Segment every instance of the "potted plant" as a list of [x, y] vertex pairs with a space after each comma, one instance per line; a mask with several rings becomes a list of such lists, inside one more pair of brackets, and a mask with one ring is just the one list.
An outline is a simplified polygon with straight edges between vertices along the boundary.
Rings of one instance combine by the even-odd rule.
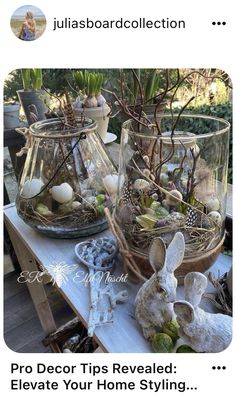
[[160, 113], [164, 111], [167, 103], [166, 95], [162, 95], [161, 85], [162, 77], [158, 69], [130, 69], [128, 70], [121, 70], [118, 82], [113, 92], [107, 91], [112, 95], [115, 100], [115, 105], [118, 109], [119, 116], [122, 122], [126, 121], [133, 116], [135, 117], [143, 115], [154, 115], [154, 112]]
[[104, 142], [107, 132], [109, 118], [110, 108], [107, 104], [105, 99], [101, 93], [102, 85], [103, 81], [103, 77], [102, 73], [94, 73], [86, 71], [73, 71], [73, 79], [79, 94], [73, 106], [76, 117], [77, 116], [85, 115], [84, 116], [96, 121], [98, 127], [97, 131]]
[[19, 127], [20, 123], [19, 116], [19, 111], [20, 107], [19, 103], [15, 102], [5, 102], [4, 105], [4, 129], [14, 129], [18, 127]]
[[25, 114], [27, 121], [29, 125], [37, 121], [44, 120], [47, 109], [44, 103], [43, 98], [45, 94], [42, 90], [43, 79], [42, 78], [42, 69], [23, 69], [21, 70], [23, 86], [23, 90], [18, 90], [17, 93], [19, 100]]
[[4, 128], [5, 130], [10, 129], [14, 129], [18, 127], [19, 127], [20, 123], [19, 116], [19, 112], [20, 106], [18, 100], [17, 102], [17, 97], [16, 90], [18, 87], [17, 83], [18, 83], [16, 76], [14, 72], [13, 72], [9, 74], [5, 80], [4, 85]]

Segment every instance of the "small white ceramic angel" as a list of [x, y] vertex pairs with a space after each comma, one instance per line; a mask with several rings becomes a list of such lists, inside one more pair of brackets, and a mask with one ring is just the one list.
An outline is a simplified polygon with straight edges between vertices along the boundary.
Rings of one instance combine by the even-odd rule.
[[162, 239], [160, 238], [156, 238], [151, 245], [149, 252], [149, 260], [154, 272], [150, 279], [145, 282], [138, 292], [135, 301], [135, 316], [142, 328], [145, 339], [151, 338], [156, 332], [161, 330], [164, 323], [176, 317], [173, 308], [173, 302], [175, 301], [176, 297], [177, 280], [174, 275], [174, 272], [178, 266], [182, 263], [185, 249], [185, 244], [183, 235], [181, 232], [177, 232], [167, 249]]
[[208, 313], [199, 307], [202, 296], [207, 287], [207, 278], [202, 273], [193, 272], [186, 275], [184, 282], [185, 286], [185, 300], [181, 301], [176, 301], [174, 304], [174, 310], [177, 316], [177, 321], [180, 327], [179, 330], [179, 335], [184, 341], [188, 345], [197, 352], [221, 352], [229, 346], [232, 338], [232, 317], [220, 313], [216, 314]]

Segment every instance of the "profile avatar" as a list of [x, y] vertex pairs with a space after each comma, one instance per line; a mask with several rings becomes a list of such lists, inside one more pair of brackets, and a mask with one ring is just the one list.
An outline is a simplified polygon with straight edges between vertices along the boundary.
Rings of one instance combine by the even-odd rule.
[[28, 5], [18, 8], [13, 14], [11, 20], [11, 28], [16, 37], [23, 41], [34, 41], [42, 35], [45, 30], [46, 26], [46, 19], [44, 15], [41, 10], [34, 6]]

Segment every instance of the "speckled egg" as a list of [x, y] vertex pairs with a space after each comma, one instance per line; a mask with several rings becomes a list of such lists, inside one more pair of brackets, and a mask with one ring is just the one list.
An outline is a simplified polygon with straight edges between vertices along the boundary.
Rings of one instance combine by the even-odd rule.
[[222, 223], [222, 217], [220, 213], [216, 211], [211, 211], [208, 215], [208, 217], [214, 221], [217, 225], [221, 225]]

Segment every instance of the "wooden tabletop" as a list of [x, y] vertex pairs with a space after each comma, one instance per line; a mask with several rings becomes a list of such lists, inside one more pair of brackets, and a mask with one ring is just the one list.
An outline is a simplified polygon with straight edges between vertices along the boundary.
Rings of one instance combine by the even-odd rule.
[[[59, 240], [45, 237], [26, 225], [19, 217], [14, 204], [7, 205], [4, 211], [6, 224], [10, 224], [19, 239], [39, 263], [47, 270], [49, 274], [52, 274], [52, 265], [63, 262], [69, 265], [76, 264], [76, 269], [71, 273], [67, 275], [67, 280], [64, 281], [61, 287], [57, 287], [63, 296], [86, 327], [88, 322], [89, 308], [89, 286], [75, 279], [77, 272], [82, 271], [85, 275], [87, 271], [83, 265], [79, 264], [74, 253], [74, 247], [82, 239], [70, 240]], [[129, 298], [126, 303], [118, 305], [115, 310], [114, 319], [114, 323], [95, 328], [95, 339], [105, 352], [151, 352], [150, 344], [143, 337], [139, 326], [134, 317], [134, 298], [140, 286], [129, 283], [116, 283], [113, 288], [117, 291], [126, 288], [129, 294]], [[213, 272], [222, 274], [230, 269], [231, 263], [231, 258], [221, 254], [213, 267]], [[123, 273], [122, 264], [117, 263], [115, 273], [117, 275]], [[183, 295], [182, 287], [178, 287], [177, 297], [181, 299]], [[111, 232], [107, 231], [94, 237], [97, 238]], [[208, 311], [214, 311], [210, 306]], [[205, 305], [209, 306], [206, 302]]]

